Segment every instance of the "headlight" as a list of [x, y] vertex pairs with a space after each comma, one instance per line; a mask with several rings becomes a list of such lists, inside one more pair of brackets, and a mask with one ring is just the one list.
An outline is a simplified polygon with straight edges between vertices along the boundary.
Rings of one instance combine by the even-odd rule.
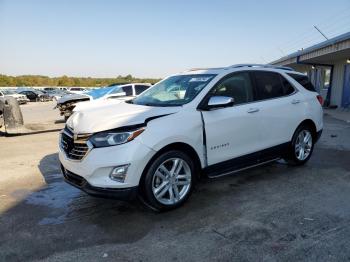
[[120, 132], [109, 131], [98, 133], [94, 135], [90, 138], [91, 143], [96, 147], [105, 147], [123, 144], [128, 142], [131, 141], [142, 133], [145, 129], [144, 127], [132, 131]]

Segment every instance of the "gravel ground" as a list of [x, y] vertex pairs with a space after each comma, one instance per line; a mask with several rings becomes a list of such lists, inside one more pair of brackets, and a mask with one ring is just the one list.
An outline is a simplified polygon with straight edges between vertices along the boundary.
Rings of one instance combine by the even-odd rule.
[[[324, 133], [310, 161], [304, 167], [288, 167], [282, 161], [215, 180], [202, 180], [188, 202], [180, 209], [160, 214], [149, 211], [137, 202], [128, 203], [91, 197], [63, 182], [59, 169], [57, 154], [58, 131], [14, 137], [0, 137], [0, 261], [28, 261], [32, 260], [55, 261], [192, 261], [196, 260], [205, 261], [219, 260], [224, 261], [343, 261], [350, 260], [350, 124], [326, 116]], [[41, 111], [38, 115], [52, 124], [61, 118], [57, 115], [42, 115], [53, 113], [42, 109], [51, 107], [45, 104], [23, 106], [24, 115], [30, 124], [36, 122], [28, 112]], [[56, 123], [58, 127], [64, 124]]]
[[21, 105], [21, 109], [23, 116], [25, 128], [27, 128], [29, 133], [32, 129], [34, 131], [53, 130], [64, 127], [64, 120], [62, 116], [60, 116], [58, 109], [54, 109], [56, 105], [56, 101], [52, 101], [48, 102], [31, 102], [25, 105]]

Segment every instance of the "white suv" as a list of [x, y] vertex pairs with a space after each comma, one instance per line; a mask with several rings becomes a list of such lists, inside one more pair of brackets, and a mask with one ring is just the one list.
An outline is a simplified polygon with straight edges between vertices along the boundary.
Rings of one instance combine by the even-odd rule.
[[168, 210], [179, 206], [187, 200], [198, 178], [203, 175], [214, 177], [221, 176], [283, 158], [293, 165], [301, 165], [308, 161], [311, 156], [315, 143], [321, 135], [323, 124], [322, 99], [314, 90], [307, 77], [289, 68], [263, 65], [234, 65], [227, 68], [198, 69], [171, 76], [158, 83], [132, 100], [118, 104], [106, 105], [76, 112], [68, 120], [65, 129], [61, 132], [59, 156], [66, 181], [92, 195], [113, 197], [125, 200], [138, 196], [150, 207], [157, 210]]

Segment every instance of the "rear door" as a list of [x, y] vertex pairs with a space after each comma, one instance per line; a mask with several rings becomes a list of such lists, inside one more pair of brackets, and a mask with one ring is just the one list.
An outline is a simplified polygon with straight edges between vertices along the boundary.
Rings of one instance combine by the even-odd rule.
[[255, 104], [259, 110], [262, 123], [262, 128], [260, 131], [262, 138], [261, 143], [265, 149], [276, 147], [281, 146], [290, 141], [293, 134], [296, 128], [303, 119], [303, 117], [305, 110], [302, 94], [295, 89], [284, 76], [276, 72], [264, 71], [254, 71], [253, 74], [257, 93], [257, 98], [259, 101]]

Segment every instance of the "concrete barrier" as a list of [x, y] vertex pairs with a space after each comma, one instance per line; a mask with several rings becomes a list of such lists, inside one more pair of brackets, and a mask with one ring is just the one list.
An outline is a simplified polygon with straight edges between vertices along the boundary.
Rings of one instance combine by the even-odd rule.
[[23, 132], [23, 123], [24, 125], [22, 113], [19, 105], [16, 99], [12, 97], [6, 97], [5, 99], [0, 101], [0, 110], [2, 111], [3, 119], [3, 124], [5, 128], [5, 132], [8, 134], [12, 134], [21, 133]]

